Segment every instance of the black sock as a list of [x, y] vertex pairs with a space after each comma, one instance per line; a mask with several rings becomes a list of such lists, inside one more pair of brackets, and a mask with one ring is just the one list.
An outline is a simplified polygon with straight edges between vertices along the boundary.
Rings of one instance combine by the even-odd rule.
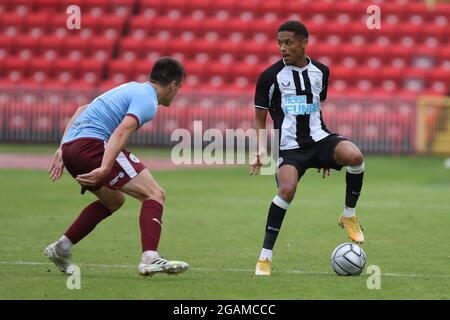
[[275, 244], [276, 240], [281, 228], [282, 223], [288, 207], [289, 203], [285, 201], [280, 197], [276, 196], [272, 202], [269, 211], [267, 219], [263, 248], [266, 249], [272, 250]]
[[363, 181], [364, 171], [363, 172], [356, 174], [351, 173], [347, 172], [346, 175], [346, 192], [345, 205], [346, 207], [355, 208], [362, 188]]

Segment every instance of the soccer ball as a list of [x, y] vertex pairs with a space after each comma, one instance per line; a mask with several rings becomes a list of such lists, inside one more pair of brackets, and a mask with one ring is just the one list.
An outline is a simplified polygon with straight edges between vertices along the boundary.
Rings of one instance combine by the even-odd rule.
[[366, 261], [366, 255], [362, 248], [357, 245], [353, 243], [343, 243], [336, 247], [332, 253], [331, 258], [331, 264], [333, 269], [338, 275], [343, 276], [355, 276], [360, 275], [364, 268]]

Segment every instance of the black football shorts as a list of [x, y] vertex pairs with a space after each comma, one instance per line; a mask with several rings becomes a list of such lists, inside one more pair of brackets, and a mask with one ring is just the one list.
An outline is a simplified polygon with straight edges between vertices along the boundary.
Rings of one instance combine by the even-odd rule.
[[317, 142], [315, 142], [305, 147], [288, 150], [280, 150], [277, 168], [279, 168], [285, 165], [293, 165], [298, 170], [299, 178], [304, 174], [307, 169], [312, 168], [329, 168], [337, 170], [341, 170], [343, 166], [337, 164], [334, 160], [334, 151], [337, 144], [341, 141], [346, 141], [347, 139], [337, 134], [332, 134]]

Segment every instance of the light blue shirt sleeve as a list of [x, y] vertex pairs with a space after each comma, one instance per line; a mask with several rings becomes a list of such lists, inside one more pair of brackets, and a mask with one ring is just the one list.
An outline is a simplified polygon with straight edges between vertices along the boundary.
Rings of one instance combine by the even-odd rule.
[[157, 111], [157, 107], [158, 107], [152, 99], [149, 99], [149, 94], [140, 94], [133, 96], [133, 97], [126, 113], [126, 115], [130, 115], [134, 117], [138, 120], [138, 127], [140, 127], [145, 123], [151, 120], [155, 116]]

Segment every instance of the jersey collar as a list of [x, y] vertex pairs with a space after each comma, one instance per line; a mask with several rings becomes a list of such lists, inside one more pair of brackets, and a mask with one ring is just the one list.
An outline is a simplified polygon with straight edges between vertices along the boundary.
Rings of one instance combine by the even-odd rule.
[[286, 65], [283, 58], [283, 64], [284, 62], [285, 66], [291, 68], [292, 70], [303, 71], [307, 69], [311, 65], [311, 61], [310, 57], [306, 55], [306, 59], [308, 62], [308, 64], [306, 66], [302, 67], [302, 68], [291, 65]]

